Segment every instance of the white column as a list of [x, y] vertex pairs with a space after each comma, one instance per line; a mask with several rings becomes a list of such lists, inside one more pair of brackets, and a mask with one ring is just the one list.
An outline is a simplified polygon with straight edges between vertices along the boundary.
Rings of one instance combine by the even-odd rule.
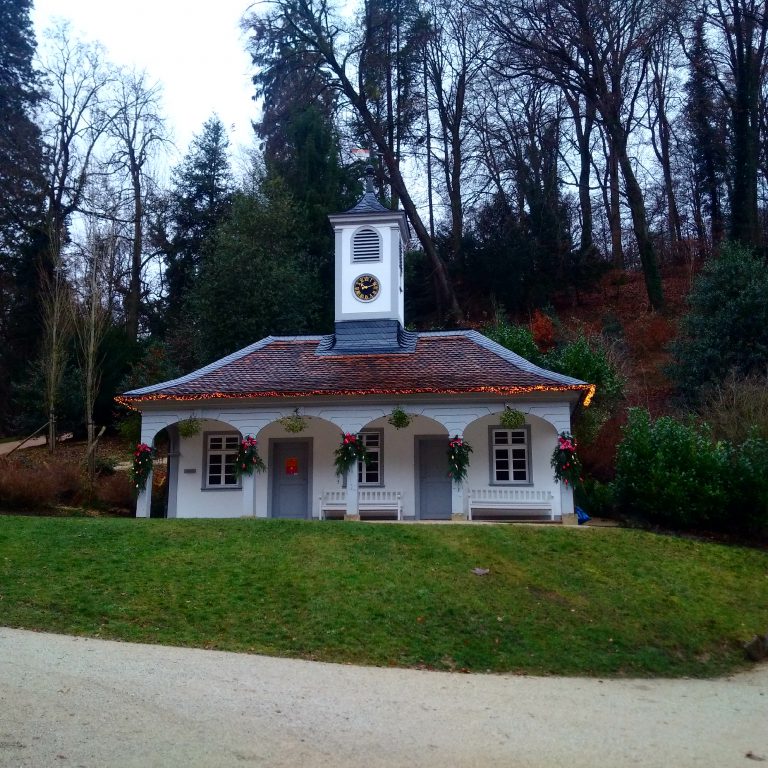
[[360, 520], [359, 511], [358, 476], [358, 471], [357, 462], [354, 462], [347, 472], [346, 504], [345, 520]]
[[242, 486], [242, 516], [247, 517], [253, 517], [255, 514], [255, 481], [256, 472], [250, 475], [243, 475], [241, 480]]
[[458, 484], [452, 480], [451, 507], [451, 518], [454, 520], [462, 520], [466, 519], [465, 507], [466, 487], [466, 482]]
[[151, 494], [153, 475], [151, 470], [147, 479], [145, 489], [139, 492], [136, 505], [136, 518], [150, 518], [151, 500]]
[[[560, 492], [559, 496], [560, 506], [559, 514], [563, 516], [571, 515], [575, 515], [575, 510], [573, 489], [570, 484], [567, 485], [563, 482], [559, 482]], [[553, 509], [553, 514], [558, 514], [558, 510]]]

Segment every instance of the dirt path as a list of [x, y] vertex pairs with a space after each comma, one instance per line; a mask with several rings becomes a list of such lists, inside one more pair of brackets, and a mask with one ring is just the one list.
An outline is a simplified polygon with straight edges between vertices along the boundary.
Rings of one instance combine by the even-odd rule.
[[[33, 438], [25, 442], [21, 450], [32, 447], [38, 447], [46, 444], [46, 438], [43, 436]], [[9, 441], [7, 442], [0, 443], [0, 455], [7, 454], [9, 453], [17, 447], [21, 441]]]
[[416, 767], [595, 768], [624, 766], [748, 768], [758, 757], [768, 758], [768, 666], [724, 680], [599, 680], [468, 675], [343, 666], [200, 650], [107, 642], [0, 628], [0, 766], [18, 768], [74, 767], [83, 768], [260, 766], [302, 768]]

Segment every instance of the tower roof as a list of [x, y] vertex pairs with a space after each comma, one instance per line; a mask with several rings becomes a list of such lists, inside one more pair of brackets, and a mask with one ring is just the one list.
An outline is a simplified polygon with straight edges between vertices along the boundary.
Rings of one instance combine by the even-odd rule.
[[381, 204], [375, 194], [373, 185], [374, 169], [370, 164], [366, 169], [365, 192], [356, 205], [344, 213], [351, 214], [391, 213], [390, 209]]

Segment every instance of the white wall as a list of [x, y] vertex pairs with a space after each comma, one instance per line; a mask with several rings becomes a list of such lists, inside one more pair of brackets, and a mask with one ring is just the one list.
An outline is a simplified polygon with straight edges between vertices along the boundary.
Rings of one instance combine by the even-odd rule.
[[225, 432], [234, 430], [232, 426], [224, 422], [213, 420], [201, 421], [201, 429], [198, 434], [188, 438], [179, 437], [179, 460], [177, 506], [177, 517], [206, 517], [215, 518], [238, 517], [243, 514], [243, 489], [202, 489], [205, 478], [205, 468], [203, 464], [203, 448], [204, 432]]
[[[345, 402], [331, 402], [301, 405], [301, 414], [308, 417], [308, 428], [297, 435], [287, 432], [277, 420], [294, 412], [295, 403], [266, 403], [257, 407], [222, 401], [196, 404], [188, 409], [158, 405], [148, 408], [142, 418], [142, 441], [151, 444], [157, 432], [167, 425], [191, 417], [202, 420], [202, 432], [191, 438], [180, 438], [177, 507], [178, 517], [212, 517], [267, 516], [269, 509], [269, 472], [243, 478], [243, 488], [236, 490], [203, 490], [203, 432], [238, 430], [242, 435], [253, 434], [258, 438], [261, 457], [268, 463], [270, 440], [295, 437], [311, 438], [313, 447], [312, 515], [319, 515], [319, 498], [323, 491], [341, 487], [341, 480], [335, 476], [333, 459], [343, 431], [356, 432], [366, 428], [383, 428], [384, 470], [384, 489], [402, 491], [404, 518], [415, 515], [415, 436], [463, 434], [473, 447], [467, 483], [455, 493], [454, 512], [462, 509], [461, 495], [467, 487], [486, 487], [489, 483], [488, 425], [498, 424], [498, 415], [504, 408], [504, 400], [437, 398], [375, 402], [352, 398]], [[563, 513], [572, 511], [572, 490], [555, 485], [549, 462], [557, 433], [570, 428], [570, 409], [567, 401], [538, 398], [510, 403], [527, 414], [527, 422], [531, 425], [532, 475], [535, 488], [550, 489], [562, 498]], [[402, 405], [408, 413], [416, 414], [408, 428], [396, 430], [386, 422], [394, 405]], [[148, 516], [149, 498], [146, 492], [139, 496], [137, 516]]]
[[[551, 456], [556, 444], [557, 434], [553, 426], [538, 417], [529, 415], [525, 423], [530, 426], [531, 470], [532, 488], [556, 492], [553, 472], [550, 464]], [[468, 426], [463, 435], [473, 449], [471, 456], [466, 485], [473, 488], [484, 488], [490, 486], [490, 454], [489, 427], [499, 425], [498, 413], [478, 419]]]

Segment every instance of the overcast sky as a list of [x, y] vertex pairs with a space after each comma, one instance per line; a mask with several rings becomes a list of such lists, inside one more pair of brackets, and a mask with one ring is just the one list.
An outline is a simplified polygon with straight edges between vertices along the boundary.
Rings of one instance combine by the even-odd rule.
[[256, 106], [251, 98], [253, 90], [250, 80], [250, 63], [239, 28], [239, 20], [248, 6], [248, 0], [216, 0], [212, 2], [173, 0], [133, 0], [129, 3], [112, 0], [34, 0], [33, 18], [39, 45], [43, 39], [43, 32], [55, 18], [69, 19], [73, 32], [85, 40], [102, 42], [112, 63], [146, 69], [152, 81], [162, 82], [165, 113], [179, 153], [183, 154], [193, 134], [199, 133], [204, 121], [215, 112], [227, 127], [232, 145], [249, 144], [252, 137], [250, 120], [256, 117]]

